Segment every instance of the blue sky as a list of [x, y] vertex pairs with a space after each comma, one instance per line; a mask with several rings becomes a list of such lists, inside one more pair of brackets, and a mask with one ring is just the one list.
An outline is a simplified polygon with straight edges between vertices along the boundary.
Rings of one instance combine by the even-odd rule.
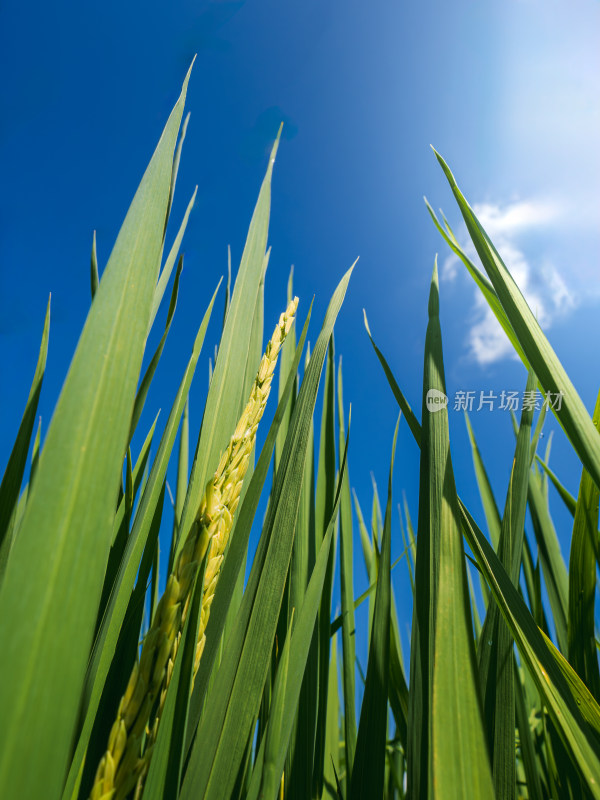
[[[588, 408], [592, 409], [599, 381], [597, 346], [600, 330], [600, 158], [596, 147], [600, 137], [600, 5], [597, 0], [428, 3], [248, 0], [32, 4], [4, 0], [0, 9], [1, 114], [0, 125], [0, 340], [1, 386], [0, 462], [6, 462], [32, 377], [47, 297], [52, 290], [50, 353], [40, 409], [45, 431], [89, 305], [89, 259], [92, 231], [97, 229], [99, 261], [102, 267], [194, 53], [198, 53], [186, 105], [191, 115], [173, 213], [180, 218], [196, 183], [200, 188], [184, 244], [186, 259], [178, 311], [148, 412], [169, 408], [200, 316], [226, 264], [227, 244], [238, 262], [270, 147], [281, 119], [285, 127], [275, 169], [270, 240], [273, 250], [267, 278], [265, 328], [268, 333], [284, 305], [288, 269], [295, 264], [295, 287], [304, 313], [315, 294], [314, 322], [320, 322], [331, 292], [349, 265], [360, 256], [336, 330], [336, 352], [343, 357], [346, 402], [352, 402], [351, 480], [366, 511], [371, 501], [371, 471], [384, 492], [396, 407], [363, 329], [362, 308], [367, 310], [372, 331], [414, 408], [419, 410], [428, 286], [434, 257], [439, 252], [442, 318], [448, 391], [524, 389], [525, 371], [510, 355], [463, 269], [453, 259], [431, 223], [422, 198], [443, 209], [460, 239], [467, 242], [456, 207], [429, 145], [443, 154], [519, 281]], [[471, 416], [501, 507], [508, 480], [513, 444], [509, 417], [499, 410]], [[450, 411], [452, 451], [459, 492], [481, 520], [463, 414]], [[402, 425], [396, 464], [396, 499], [404, 489], [416, 520], [418, 452]], [[552, 419], [546, 431], [556, 430], [552, 463], [572, 492], [577, 490], [580, 468]], [[407, 622], [410, 618], [406, 574], [397, 567], [396, 590]], [[562, 543], [568, 548], [569, 523], [553, 500]], [[200, 365], [193, 393], [200, 403], [207, 373]], [[192, 432], [197, 433], [200, 411], [191, 407]], [[365, 583], [357, 558], [357, 591]]]

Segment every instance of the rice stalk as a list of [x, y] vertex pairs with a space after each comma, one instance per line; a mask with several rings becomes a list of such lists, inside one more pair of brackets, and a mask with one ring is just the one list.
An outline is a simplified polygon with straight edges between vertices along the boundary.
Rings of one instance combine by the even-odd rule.
[[[296, 297], [281, 316], [261, 361], [248, 401], [228, 446], [222, 455], [215, 473], [207, 484], [195, 518], [183, 547], [177, 558], [143, 644], [140, 659], [133, 668], [125, 693], [120, 702], [116, 719], [109, 735], [107, 749], [99, 764], [89, 800], [124, 800], [137, 784], [136, 796], [140, 795], [148, 769], [160, 718], [191, 597], [192, 587], [201, 562], [209, 547], [206, 569], [194, 670], [196, 674], [204, 647], [206, 628], [220, 570], [254, 443], [258, 426], [265, 409], [279, 352], [285, 338], [293, 323], [298, 302]], [[158, 708], [151, 730], [147, 732], [147, 725], [158, 697]], [[142, 756], [142, 742], [148, 736], [145, 752]]]

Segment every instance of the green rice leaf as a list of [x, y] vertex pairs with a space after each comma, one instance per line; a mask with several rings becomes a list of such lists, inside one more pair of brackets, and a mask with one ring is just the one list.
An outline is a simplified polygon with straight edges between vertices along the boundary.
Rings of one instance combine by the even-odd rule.
[[[261, 277], [259, 283], [250, 333], [247, 356], [245, 364], [245, 376], [243, 390], [244, 397], [247, 397], [250, 392], [263, 352], [264, 322], [264, 292], [266, 273], [269, 263], [271, 251], [269, 247], [264, 257]], [[282, 350], [287, 341], [287, 336], [285, 341]]]
[[488, 279], [465, 254], [448, 223], [444, 217], [445, 230], [440, 224], [435, 213], [425, 197], [424, 199], [428, 210], [436, 227], [446, 242], [463, 263], [479, 288], [515, 350], [527, 366], [526, 359], [518, 339], [505, 312], [493, 286]]
[[[289, 741], [294, 727], [294, 714], [305, 687], [303, 680], [314, 636], [315, 622], [325, 582], [341, 495], [340, 490], [345, 479], [347, 463], [348, 436], [345, 443], [332, 516], [318, 554], [312, 574], [306, 590], [291, 639], [288, 675], [286, 685], [284, 710], [282, 714], [283, 721], [278, 740], [278, 751], [273, 760], [274, 766], [273, 770], [277, 781], [282, 773]], [[246, 800], [257, 800], [265, 753], [265, 742], [262, 741], [256, 757], [255, 768], [253, 773]], [[290, 639], [286, 639], [286, 648]]]
[[[377, 582], [377, 576], [375, 582], [370, 585], [359, 597], [354, 600], [353, 605], [354, 611], [356, 611], [364, 601], [375, 593]], [[330, 630], [330, 634], [332, 637], [342, 628], [343, 616], [341, 613], [331, 623]], [[396, 559], [391, 566], [391, 570], [393, 570], [407, 554], [407, 549], [405, 552]]]
[[42, 420], [40, 415], [38, 420], [38, 424], [32, 450], [29, 484], [31, 485], [34, 479], [39, 459], [41, 443], [41, 434]]
[[[600, 763], [597, 745], [571, 694], [560, 670], [544, 642], [542, 634], [491, 547], [462, 503], [461, 505], [463, 532], [476, 557], [478, 564], [490, 586], [507, 622], [524, 660], [547, 707], [563, 742], [587, 783], [593, 796], [600, 797]], [[411, 754], [409, 737], [409, 770]], [[415, 673], [412, 669], [410, 674], [414, 677]], [[411, 656], [415, 653], [413, 645]]]
[[[156, 416], [143, 444], [140, 451], [137, 461], [133, 468], [133, 498], [136, 498], [147, 466], [151, 447], [157, 422], [161, 411], [159, 411]], [[124, 496], [121, 496], [113, 522], [113, 531], [111, 543], [113, 550], [120, 531], [122, 530], [125, 517], [126, 507]], [[107, 577], [110, 572], [110, 566], [112, 551], [109, 557], [109, 566], [107, 566]], [[121, 561], [119, 556], [115, 569]]]
[[[542, 435], [543, 426], [546, 418], [548, 407], [543, 405], [537, 420], [531, 443], [530, 461], [532, 464], [535, 458], [539, 441]], [[548, 499], [547, 480], [544, 475], [544, 488], [546, 497], [546, 501]], [[550, 439], [547, 445], [550, 446]]]
[[74, 783], [86, 751], [89, 736], [106, 677], [113, 657], [121, 628], [132, 593], [140, 560], [145, 547], [157, 504], [159, 500], [173, 446], [196, 366], [202, 347], [206, 330], [218, 291], [217, 287], [202, 321], [195, 341], [191, 357], [185, 371], [162, 436], [158, 450], [136, 514], [102, 623], [91, 654], [87, 672], [85, 690], [81, 703], [84, 721], [64, 793], [64, 798], [71, 798]]
[[0, 486], [0, 582], [2, 581], [13, 537], [13, 529], [19, 494], [23, 478], [44, 375], [47, 355], [50, 318], [50, 297], [46, 310], [40, 349], [32, 383], [21, 423]]
[[[492, 760], [495, 790], [498, 797], [512, 798], [516, 797], [514, 674], [512, 662], [513, 640], [496, 603], [489, 603], [479, 643], [478, 662], [483, 701], [484, 720], [486, 725], [489, 750]], [[514, 584], [518, 583], [523, 543], [530, 459], [533, 409], [524, 405], [521, 418], [498, 544], [498, 555]], [[534, 391], [537, 384], [535, 373], [529, 372], [525, 393]]]
[[338, 683], [338, 674], [337, 637], [333, 637], [331, 644], [331, 649], [329, 661], [329, 672], [327, 688], [327, 713], [324, 760], [323, 792], [322, 797], [334, 800], [339, 800], [339, 782], [338, 773], [340, 772], [339, 709], [340, 704], [339, 699], [340, 695]]
[[275, 679], [268, 723], [264, 740], [264, 752], [260, 796], [264, 798], [272, 798], [276, 800], [281, 782], [281, 775], [278, 771], [277, 765], [279, 748], [285, 721], [285, 700], [288, 681], [290, 646], [293, 622], [294, 609], [292, 609], [290, 622], [282, 652], [278, 662], [277, 674]]
[[[207, 481], [216, 467], [221, 453], [225, 448], [234, 429], [246, 399], [243, 393], [245, 385], [245, 369], [240, 369], [241, 364], [246, 364], [256, 301], [263, 272], [269, 222], [272, 172], [279, 141], [279, 134], [270, 155], [269, 163], [252, 218], [233, 293], [229, 307], [205, 406], [203, 420], [181, 519], [181, 530], [187, 532], [194, 518]], [[180, 536], [177, 551], [183, 546], [184, 536]]]
[[164, 332], [144, 374], [136, 395], [131, 424], [129, 439], [131, 441], [142, 413], [148, 392], [162, 354], [171, 325], [176, 307], [178, 295], [180, 278], [183, 267], [183, 255], [179, 260], [170, 301]]
[[539, 473], [534, 466], [529, 475], [529, 491], [528, 498], [533, 527], [538, 547], [539, 558], [548, 594], [559, 647], [563, 653], [567, 653], [568, 585], [568, 574], [560, 548], [557, 535], [548, 508]]
[[188, 482], [189, 462], [189, 396], [184, 407], [183, 417], [181, 425], [178, 459], [176, 492], [175, 505], [172, 539], [169, 560], [168, 573], [172, 572], [172, 562], [177, 540], [179, 534], [180, 522]]
[[595, 732], [599, 737], [598, 741], [600, 742], [600, 707], [595, 699], [571, 665], [555, 646], [546, 634], [542, 632], [544, 640], [560, 669], [569, 686], [571, 693], [580, 709], [583, 716], [588, 724]]
[[222, 326], [222, 331], [224, 330], [225, 326], [226, 319], [229, 308], [231, 296], [231, 280], [232, 276], [231, 263], [231, 248], [228, 244], [227, 253], [227, 280], [225, 293], [224, 308]]
[[390, 629], [390, 651], [388, 696], [396, 727], [395, 736], [401, 741], [404, 752], [406, 752], [408, 730], [407, 726], [408, 714], [408, 687], [402, 663], [399, 633], [396, 625], [392, 622]]
[[[377, 579], [377, 571], [371, 543], [362, 512], [356, 493], [354, 491], [354, 504], [358, 521], [362, 552], [366, 570], [370, 585], [374, 586]], [[364, 599], [368, 596], [365, 592]]]
[[205, 554], [192, 591], [190, 607], [184, 625], [162, 713], [143, 794], [141, 800], [163, 800], [163, 798], [177, 798], [183, 765], [183, 748], [190, 694], [205, 570], [207, 558]]
[[400, 528], [404, 550], [407, 554], [407, 571], [412, 594], [414, 594], [414, 578], [412, 560], [410, 554], [410, 547], [407, 538], [400, 505], [398, 505], [398, 512]]
[[[270, 257], [270, 247], [264, 257], [262, 272], [257, 295], [251, 329], [247, 357], [245, 365], [245, 376], [243, 394], [245, 398], [249, 396], [263, 352], [264, 322], [264, 293], [265, 279]], [[224, 636], [227, 637], [242, 599], [244, 579], [246, 571], [246, 555], [239, 573], [237, 582], [232, 592], [227, 621], [224, 630]], [[245, 482], [240, 498], [242, 503], [246, 488], [249, 484], [254, 466], [253, 461], [248, 466]], [[285, 347], [288, 337], [282, 346]], [[280, 376], [282, 374], [280, 365]], [[235, 534], [235, 529], [231, 535]]]
[[[489, 544], [466, 509], [461, 503], [464, 534], [501, 610], [514, 638], [522, 658], [530, 673], [562, 741], [594, 798], [600, 797], [600, 740], [594, 733], [585, 718], [584, 711], [576, 701], [562, 671], [554, 649], [550, 651], [548, 642], [532, 618], [519, 593]], [[578, 685], [583, 686], [575, 672], [570, 669], [571, 679]]]
[[[318, 695], [318, 642], [316, 625], [314, 629], [302, 683], [295, 728], [293, 732], [286, 772], [289, 800], [305, 800], [311, 793], [314, 745]], [[290, 567], [290, 603], [297, 608], [302, 607], [310, 575], [314, 568], [317, 555], [315, 509], [314, 425], [311, 419], [303, 476], [299, 509]], [[310, 362], [309, 345], [307, 351], [304, 368], [305, 374]]]
[[[594, 640], [595, 632], [594, 608], [596, 589], [596, 573], [598, 558], [598, 540], [599, 490], [584, 468], [582, 473], [574, 519], [569, 562], [568, 639], [568, 649], [569, 661], [596, 699], [600, 700], [600, 677], [597, 654]], [[599, 393], [593, 418], [594, 425], [598, 428], [600, 424], [600, 395]]]
[[468, 415], [465, 412], [465, 420], [470, 441], [475, 472], [478, 487], [491, 541], [495, 549], [497, 549], [500, 537], [501, 519], [485, 466], [474, 435]]
[[[281, 777], [287, 748], [292, 731], [295, 711], [301, 696], [302, 680], [309, 655], [317, 615], [326, 575], [337, 513], [337, 504], [333, 516], [324, 539], [320, 547], [317, 558], [290, 641], [287, 638], [285, 647], [289, 647], [288, 677], [285, 686], [284, 710], [281, 716], [283, 720], [277, 742], [278, 746], [277, 753], [273, 758], [273, 771], [276, 781]], [[265, 753], [264, 741], [257, 754], [256, 767], [250, 785], [247, 800], [257, 800]]]
[[432, 282], [429, 305], [429, 319], [425, 347], [421, 478], [420, 493], [425, 495], [422, 519], [429, 524], [419, 525], [417, 540], [417, 569], [419, 558], [419, 547], [422, 537], [428, 537], [436, 567], [432, 572], [434, 582], [431, 589], [435, 606], [433, 620], [433, 642], [432, 659], [430, 666], [432, 676], [431, 721], [432, 772], [430, 783], [436, 797], [492, 797], [494, 793], [479, 701], [479, 694], [459, 508], [450, 455], [447, 410], [429, 411], [425, 399], [430, 391], [446, 392], [442, 352], [437, 271], [436, 265]]
[[[0, 795], [7, 797], [54, 797], [60, 793], [67, 769], [110, 543], [114, 504], [145, 343], [157, 273], [169, 188], [173, 153], [189, 77], [137, 191], [117, 239], [86, 322], [49, 428], [19, 534], [12, 551], [0, 594], [0, 636], [4, 649], [0, 694], [5, 740], [0, 757]], [[36, 753], [36, 769], [31, 769], [30, 754]]]
[[[340, 573], [342, 616], [342, 667], [344, 710], [344, 741], [346, 764], [346, 782], [349, 786], [356, 745], [357, 730], [355, 704], [355, 629], [354, 606], [352, 504], [348, 469], [346, 469], [343, 480], [340, 509]], [[342, 376], [342, 367], [340, 358], [338, 369], [338, 403], [339, 453], [344, 451], [346, 440], [344, 416]]]
[[321, 332], [304, 378], [292, 420], [287, 442], [275, 483], [262, 536], [269, 542], [263, 562], [256, 557], [235, 625], [229, 637], [213, 689], [209, 696], [190, 757], [182, 788], [182, 800], [200, 795], [210, 800], [229, 796], [257, 714], [267, 672], [288, 570], [297, 515], [309, 431], [320, 375], [332, 329], [343, 300], [351, 269], [341, 281], [330, 303]]
[[559, 480], [555, 473], [550, 469], [546, 461], [542, 460], [539, 456], [536, 455], [536, 461], [542, 468], [554, 486], [570, 514], [574, 517], [576, 506], [576, 500]]
[[152, 328], [157, 313], [163, 298], [166, 288], [178, 255], [181, 244], [187, 225], [189, 217], [195, 201], [197, 191], [196, 187], [187, 207], [186, 211], [179, 230], [172, 246], [157, 284], [154, 294], [152, 310], [148, 331]]
[[540, 777], [540, 765], [536, 756], [534, 740], [531, 729], [525, 699], [525, 694], [516, 660], [513, 655], [514, 684], [515, 690], [515, 715], [518, 728], [522, 760], [526, 778], [528, 795], [533, 800], [542, 800], [544, 796], [542, 789]]
[[[235, 534], [226, 553], [217, 585], [206, 632], [206, 642], [196, 679], [191, 701], [186, 742], [186, 754], [188, 751], [199, 722], [210, 678], [219, 649], [234, 590], [245, 562], [249, 538], [264, 483], [267, 476], [279, 427], [285, 415], [286, 406], [290, 399], [298, 366], [306, 338], [312, 308], [311, 304], [291, 368], [273, 420], [235, 522]], [[261, 557], [258, 550], [255, 558]]]
[[[333, 337], [329, 345], [325, 375], [323, 404], [321, 420], [315, 508], [316, 526], [316, 549], [323, 539], [332, 511], [335, 495], [336, 455], [335, 448], [335, 365]], [[313, 794], [319, 798], [323, 793], [326, 749], [328, 686], [329, 676], [331, 604], [335, 545], [331, 552], [317, 623], [319, 663], [318, 670], [318, 695], [313, 771]]]
[[99, 283], [99, 276], [96, 243], [96, 230], [93, 233], [93, 238], [91, 256], [91, 270], [90, 274], [91, 290], [91, 296], [93, 302]]
[[173, 161], [172, 172], [169, 196], [166, 219], [165, 222], [165, 229], [169, 220], [172, 206], [179, 168], [182, 149], [185, 139], [190, 117], [190, 112], [188, 112], [183, 121], [179, 136], [179, 140], [176, 147]]
[[541, 589], [541, 580], [539, 563], [539, 559], [534, 563], [531, 547], [526, 536], [525, 536], [522, 557], [523, 576], [529, 601], [529, 605], [533, 617], [537, 624], [543, 631], [548, 632], [548, 627], [545, 612], [542, 604]]
[[553, 394], [555, 406], [553, 410], [584, 466], [598, 487], [600, 487], [600, 434], [596, 429], [583, 403], [511, 275], [458, 187], [454, 177], [443, 158], [434, 151], [454, 194], [471, 238], [520, 346], [517, 350], [526, 365], [534, 370], [545, 392]]
[[375, 352], [382, 366], [389, 384], [401, 410], [418, 445], [420, 446], [421, 426], [413, 412], [408, 402], [401, 391], [385, 358], [373, 340], [365, 311], [363, 310], [365, 328]]
[[[416, 539], [406, 497], [404, 494], [404, 510], [408, 535], [409, 539], [408, 546], [408, 555], [409, 565], [411, 561], [413, 566], [412, 566], [411, 574], [411, 584], [412, 582], [412, 574], [414, 571], [414, 565], [416, 561]], [[412, 587], [414, 593], [414, 584]]]
[[[296, 347], [295, 328], [295, 321], [294, 324], [289, 332], [283, 345], [280, 357], [281, 364], [279, 386], [278, 392], [280, 397], [285, 387], [285, 383], [294, 355]], [[297, 387], [295, 387], [290, 404], [287, 407], [286, 413], [279, 431], [275, 451], [275, 472], [281, 458], [295, 399], [297, 392]], [[287, 293], [287, 305], [291, 302], [294, 296], [293, 291], [293, 265], [288, 278]]]
[[390, 572], [392, 494], [392, 477], [399, 420], [394, 431], [388, 486], [388, 494], [381, 546], [366, 680], [349, 791], [349, 800], [358, 800], [367, 796], [383, 797], [385, 763], [385, 755], [389, 669], [391, 583]]
[[373, 489], [373, 497], [371, 521], [371, 532], [373, 549], [376, 559], [378, 559], [379, 553], [379, 546], [382, 538], [383, 522], [377, 484], [373, 473], [371, 473], [371, 478]]
[[[153, 517], [138, 572], [136, 585], [131, 594], [118, 636], [110, 666], [102, 687], [100, 699], [93, 719], [91, 732], [86, 740], [86, 757], [80, 784], [73, 793], [73, 797], [87, 798], [92, 787], [98, 764], [105, 752], [108, 739], [119, 703], [125, 691], [132, 668], [139, 655], [138, 644], [142, 635], [143, 620], [146, 615], [146, 599], [148, 582], [158, 544], [158, 540], [164, 503], [165, 483], [163, 483]], [[78, 752], [73, 762], [78, 762]]]

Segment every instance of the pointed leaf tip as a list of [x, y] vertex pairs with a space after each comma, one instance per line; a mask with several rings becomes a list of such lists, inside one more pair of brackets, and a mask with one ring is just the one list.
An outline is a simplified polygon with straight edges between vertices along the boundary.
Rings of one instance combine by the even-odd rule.
[[283, 126], [283, 122], [281, 122], [271, 151], [269, 159], [269, 163], [267, 173], [269, 177], [271, 177], [273, 165], [274, 165], [277, 154], [282, 132]]
[[439, 284], [437, 262], [437, 254], [436, 254], [432, 276], [430, 290], [428, 310], [429, 317], [437, 317], [439, 314]]
[[187, 72], [183, 83], [181, 92], [180, 99], [185, 99], [187, 91], [189, 79], [197, 56], [195, 54], [192, 60]]
[[457, 187], [457, 184], [453, 174], [445, 160], [434, 148], [432, 148], [434, 153], [446, 176], [452, 187]]
[[371, 334], [367, 316], [366, 311], [363, 307], [363, 314], [365, 327], [368, 334], [371, 338]]

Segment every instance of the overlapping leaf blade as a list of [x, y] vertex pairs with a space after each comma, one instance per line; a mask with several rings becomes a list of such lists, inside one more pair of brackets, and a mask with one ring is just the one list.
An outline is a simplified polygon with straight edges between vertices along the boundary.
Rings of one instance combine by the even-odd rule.
[[[600, 739], [596, 738], [586, 721], [581, 709], [575, 700], [556, 659], [549, 650], [540, 631], [498, 558], [466, 509], [461, 505], [464, 534], [487, 580], [525, 662], [546, 705], [562, 741], [594, 797], [600, 797]], [[571, 680], [576, 687], [582, 683], [576, 674], [570, 670]]]
[[[600, 676], [595, 641], [595, 626], [594, 611], [596, 588], [596, 575], [598, 556], [598, 524], [600, 492], [588, 473], [583, 469], [575, 512], [569, 562], [569, 590], [567, 630], [569, 660], [597, 701], [600, 700]], [[593, 418], [596, 427], [600, 427], [600, 395], [599, 393]]]
[[[436, 156], [444, 172], [456, 199], [471, 238], [495, 291], [496, 295], [520, 345], [516, 350], [526, 361], [526, 366], [534, 370], [545, 392], [551, 394], [554, 413], [573, 445], [580, 459], [596, 484], [600, 488], [600, 436], [576, 390], [507, 268], [460, 190], [452, 173], [443, 158], [436, 151]], [[491, 298], [485, 295], [489, 303]]]
[[384, 781], [389, 671], [391, 584], [390, 571], [392, 495], [392, 477], [397, 435], [400, 418], [398, 420], [394, 434], [388, 485], [388, 494], [379, 562], [366, 680], [349, 791], [348, 796], [350, 800], [356, 800], [368, 796], [379, 797], [383, 796]]
[[493, 787], [480, 707], [475, 656], [458, 501], [450, 456], [447, 410], [429, 410], [426, 397], [431, 390], [446, 393], [442, 351], [437, 273], [436, 265], [431, 288], [429, 304], [429, 323], [426, 337], [422, 416], [423, 422], [421, 447], [422, 457], [425, 452], [427, 474], [422, 470], [420, 490], [424, 507], [422, 519], [428, 523], [419, 526], [417, 537], [417, 566], [422, 537], [429, 537], [434, 562], [432, 596], [434, 605], [432, 638], [431, 685], [431, 739], [432, 757], [429, 784], [435, 797], [493, 797]]
[[[114, 504], [142, 358], [157, 275], [170, 182], [173, 154], [187, 87], [188, 78], [122, 226], [87, 319], [49, 429], [18, 538], [13, 549], [0, 596], [0, 635], [4, 650], [0, 697], [4, 741], [0, 755], [0, 794], [7, 797], [58, 796], [67, 767], [110, 541]], [[22, 754], [36, 752], [36, 770]]]
[[[279, 142], [278, 136], [272, 151], [251, 222], [231, 300], [228, 309], [217, 358], [206, 401], [202, 426], [193, 464], [181, 519], [182, 530], [188, 530], [197, 511], [197, 507], [209, 476], [213, 473], [221, 453], [226, 447], [246, 399], [244, 395], [245, 379], [245, 366], [247, 361], [257, 295], [263, 273], [269, 221], [272, 171]], [[181, 536], [177, 548], [183, 545]]]
[[112, 659], [132, 592], [141, 557], [144, 550], [155, 510], [158, 503], [179, 424], [187, 398], [216, 296], [215, 291], [198, 331], [191, 356], [185, 371], [170, 414], [147, 482], [138, 508], [101, 626], [95, 641], [87, 672], [85, 689], [81, 702], [84, 721], [64, 792], [64, 798], [71, 798], [75, 781], [86, 752], [88, 740], [96, 711]]
[[39, 354], [26, 406], [13, 448], [0, 485], [0, 583], [5, 570], [13, 535], [13, 528], [15, 519], [20, 488], [22, 483], [42, 384], [47, 356], [50, 318], [50, 298], [47, 305]]
[[[353, 765], [357, 733], [355, 703], [355, 627], [354, 606], [352, 505], [348, 470], [346, 470], [343, 478], [340, 511], [340, 571], [342, 618], [342, 665], [344, 708], [344, 741], [346, 764], [346, 781], [349, 785]], [[339, 453], [343, 452], [346, 442], [344, 416], [341, 360], [338, 371], [338, 403]]]
[[228, 796], [232, 788], [260, 702], [288, 569], [299, 502], [303, 468], [311, 421], [321, 369], [335, 320], [343, 299], [350, 275], [348, 271], [333, 296], [318, 340], [302, 384], [276, 481], [263, 534], [269, 541], [263, 564], [255, 559], [236, 623], [228, 640], [222, 662], [192, 749], [182, 789], [182, 798], [190, 798], [202, 793], [207, 799]]
[[[238, 514], [234, 536], [225, 558], [217, 586], [206, 633], [206, 643], [196, 680], [190, 708], [190, 717], [186, 739], [186, 754], [189, 749], [198, 724], [208, 685], [231, 604], [234, 588], [239, 580], [241, 569], [244, 564], [252, 525], [275, 445], [277, 434], [285, 413], [295, 381], [296, 372], [305, 342], [310, 316], [309, 310], [287, 381], [257, 464]], [[261, 558], [260, 551], [257, 551], [256, 558]]]
[[[479, 672], [483, 701], [484, 715], [493, 767], [494, 783], [497, 796], [509, 798], [516, 796], [514, 684], [513, 657], [513, 640], [496, 604], [491, 602], [488, 607], [479, 642]], [[516, 586], [518, 580], [523, 542], [529, 470], [533, 408], [524, 406], [521, 419], [497, 548], [499, 557]], [[533, 392], [536, 385], [535, 374], [530, 372], [525, 392]]]

